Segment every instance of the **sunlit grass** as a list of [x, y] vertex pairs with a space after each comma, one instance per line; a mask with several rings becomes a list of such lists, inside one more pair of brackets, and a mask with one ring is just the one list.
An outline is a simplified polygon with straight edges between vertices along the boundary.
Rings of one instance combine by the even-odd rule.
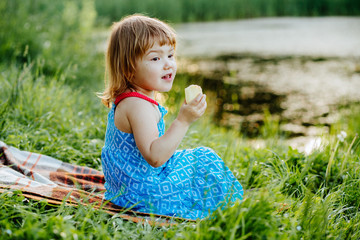
[[32, 65], [26, 65], [20, 70], [14, 67], [0, 66], [0, 68], [3, 73], [0, 77], [1, 87], [0, 92], [2, 105], [0, 107], [2, 114], [1, 121], [0, 138], [8, 144], [30, 151], [35, 151], [55, 157], [68, 162], [73, 162], [77, 164], [86, 164], [93, 167], [100, 167], [99, 157], [104, 137], [104, 131], [106, 120], [106, 108], [100, 104], [94, 92], [83, 92], [65, 84], [66, 76], [61, 74], [57, 76], [49, 77], [33, 74], [34, 70]]
[[[360, 220], [358, 212], [360, 205], [358, 190], [360, 186], [359, 140], [355, 136], [360, 123], [347, 125], [345, 119], [357, 118], [358, 111], [351, 111], [354, 116], [347, 116], [335, 127], [346, 129], [347, 137], [343, 139], [335, 135], [326, 136], [328, 144], [308, 155], [283, 145], [282, 136], [277, 135], [278, 124], [271, 122], [267, 123], [263, 138], [277, 139], [276, 144], [269, 142], [263, 147], [254, 148], [248, 140], [237, 132], [214, 125], [209, 115], [192, 125], [180, 148], [190, 148], [202, 145], [211, 147], [221, 156], [245, 188], [245, 200], [241, 203], [226, 209], [216, 211], [213, 216], [196, 223], [187, 223], [171, 228], [156, 228], [124, 221], [88, 207], [66, 207], [54, 208], [42, 202], [28, 200], [17, 193], [1, 195], [0, 222], [1, 235], [5, 238], [43, 238], [50, 236], [61, 238], [83, 238], [88, 235], [97, 238], [143, 238], [156, 239], [160, 238], [197, 239], [300, 239], [322, 239], [340, 235], [342, 239], [359, 238], [360, 226], [354, 219]], [[37, 73], [36, 67], [31, 64], [21, 67], [1, 67], [0, 92], [2, 118], [1, 119], [0, 139], [10, 145], [29, 151], [40, 152], [60, 159], [64, 161], [100, 169], [100, 154], [105, 132], [107, 111], [93, 92], [77, 90], [66, 84], [66, 74], [61, 74], [50, 77]], [[163, 96], [167, 100], [175, 98], [180, 101], [183, 97], [182, 87], [174, 87], [175, 90]], [[170, 122], [176, 115], [176, 109], [172, 109], [166, 119]], [[179, 86], [186, 85], [179, 80]]]

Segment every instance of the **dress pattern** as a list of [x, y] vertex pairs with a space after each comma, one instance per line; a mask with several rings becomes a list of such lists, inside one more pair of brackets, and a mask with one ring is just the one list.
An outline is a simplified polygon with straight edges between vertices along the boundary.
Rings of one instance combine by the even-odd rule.
[[[131, 207], [135, 211], [194, 219], [206, 217], [217, 208], [227, 203], [242, 199], [243, 189], [241, 185], [221, 159], [212, 149], [205, 147], [200, 147], [193, 149], [177, 150], [169, 160], [160, 167], [154, 168], [144, 159], [136, 145], [133, 134], [123, 132], [117, 129], [114, 123], [115, 104], [114, 103], [108, 115], [108, 120], [104, 146], [102, 150], [102, 166], [105, 178], [105, 199], [109, 200], [115, 204], [124, 207]], [[164, 116], [167, 112], [165, 108], [155, 102], [161, 114], [161, 118], [157, 125], [160, 137], [165, 131]], [[148, 97], [137, 94], [129, 94], [125, 97], [140, 97], [146, 100], [151, 101]]]

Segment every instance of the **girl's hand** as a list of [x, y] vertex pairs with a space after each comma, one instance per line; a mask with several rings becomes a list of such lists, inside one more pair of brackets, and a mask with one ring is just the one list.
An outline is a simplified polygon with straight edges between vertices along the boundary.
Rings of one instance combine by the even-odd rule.
[[189, 103], [187, 105], [184, 100], [184, 102], [180, 109], [177, 119], [180, 122], [189, 125], [193, 122], [195, 121], [203, 115], [207, 107], [206, 99], [206, 95], [204, 94], [199, 94], [196, 98]]

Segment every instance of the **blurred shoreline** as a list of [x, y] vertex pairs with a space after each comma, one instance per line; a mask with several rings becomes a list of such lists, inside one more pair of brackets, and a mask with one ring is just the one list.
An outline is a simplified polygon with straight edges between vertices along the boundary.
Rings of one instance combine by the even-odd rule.
[[276, 18], [260, 18], [243, 20], [178, 24], [174, 26], [178, 36], [178, 55], [182, 57], [215, 57], [219, 55], [236, 54], [245, 54], [269, 56], [308, 56], [331, 57], [360, 57], [360, 17], [278, 17]]

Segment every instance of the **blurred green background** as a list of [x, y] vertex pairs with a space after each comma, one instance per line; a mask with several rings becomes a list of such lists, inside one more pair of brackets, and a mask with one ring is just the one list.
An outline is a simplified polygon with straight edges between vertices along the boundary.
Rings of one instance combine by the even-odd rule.
[[96, 0], [95, 2], [97, 11], [100, 19], [114, 21], [118, 20], [119, 16], [130, 14], [136, 12], [146, 13], [153, 17], [156, 17], [174, 22], [210, 21], [217, 20], [262, 17], [285, 16], [318, 16], [351, 15], [358, 15], [360, 12], [360, 2], [356, 0], [223, 0], [219, 1], [215, 0], [126, 0], [107, 0], [109, 1]]
[[[74, 69], [94, 69], [93, 55], [96, 54], [90, 39], [94, 40], [94, 29], [107, 28], [113, 21], [117, 21], [126, 15], [134, 13], [141, 13], [167, 21], [171, 23], [202, 21], [225, 20], [245, 18], [283, 16], [352, 16], [360, 14], [360, 1], [356, 0], [226, 0], [219, 1], [215, 0], [102, 0], [64, 0], [60, 1], [32, 0], [25, 1], [17, 0], [1, 0], [0, 5], [0, 12], [1, 16], [0, 23], [0, 63], [20, 63], [45, 60], [43, 71], [47, 74], [53, 74], [62, 68], [74, 73]], [[76, 71], [78, 80], [91, 77], [84, 71]]]

